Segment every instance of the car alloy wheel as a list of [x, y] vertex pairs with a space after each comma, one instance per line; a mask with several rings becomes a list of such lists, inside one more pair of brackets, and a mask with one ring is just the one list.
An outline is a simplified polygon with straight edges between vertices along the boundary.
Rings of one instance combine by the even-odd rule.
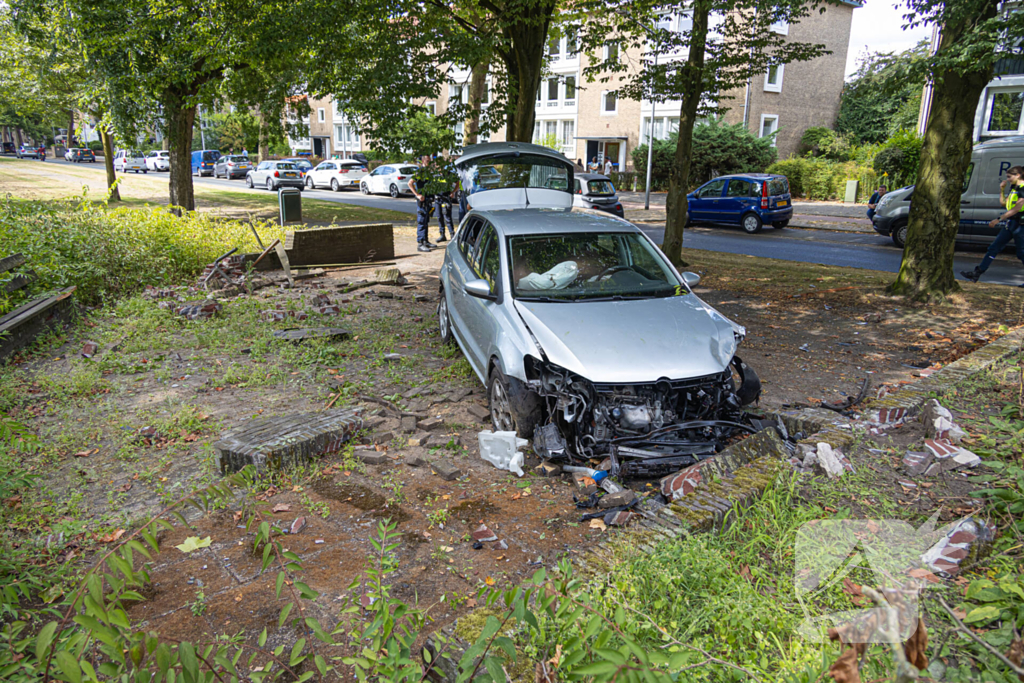
[[268, 178], [266, 182], [266, 186], [267, 190], [272, 191], [274, 191], [274, 185], [272, 180]]
[[446, 296], [443, 288], [440, 293], [438, 308], [438, 328], [442, 343], [451, 345], [454, 341]]
[[393, 184], [390, 187], [390, 196], [393, 198], [398, 198], [400, 193], [399, 192], [397, 185]]
[[331, 182], [331, 190], [335, 192], [337, 192], [341, 189], [336, 179], [332, 179]]
[[755, 234], [761, 230], [763, 223], [759, 216], [753, 213], [747, 213], [742, 220], [742, 226], [745, 232], [749, 234]]
[[489, 407], [492, 421], [495, 431], [515, 431], [516, 427], [508, 395], [508, 391], [503, 378], [499, 372], [496, 370], [492, 372], [488, 394], [489, 398]]
[[365, 195], [369, 195], [370, 191], [368, 186], [365, 182], [360, 184], [360, 189], [361, 193]]
[[315, 189], [315, 185], [313, 180], [311, 176], [309, 176], [306, 181], [306, 185], [310, 190]]
[[905, 245], [908, 228], [908, 225], [904, 223], [897, 226], [893, 229], [891, 236], [893, 241], [896, 246], [902, 249]]
[[251, 176], [247, 175], [246, 178], [246, 184], [249, 189], [253, 188], [254, 186]]

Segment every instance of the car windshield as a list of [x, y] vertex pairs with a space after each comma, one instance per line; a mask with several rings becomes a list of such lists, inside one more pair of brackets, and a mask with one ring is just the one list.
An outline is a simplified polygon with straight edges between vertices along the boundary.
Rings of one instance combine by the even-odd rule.
[[141, 152], [136, 150], [132, 150], [127, 153], [127, 156], [131, 158], [142, 158], [145, 156]]
[[398, 169], [398, 174], [405, 174], [409, 175], [417, 173], [418, 167], [416, 166], [403, 166]]
[[570, 172], [570, 165], [548, 157], [536, 154], [523, 154], [513, 152], [506, 155], [488, 156], [486, 165], [467, 164], [458, 168], [463, 187], [470, 194], [487, 190], [507, 188], [542, 188], [568, 191]]
[[248, 162], [248, 157], [240, 155], [234, 155], [227, 157], [227, 161], [236, 163], [241, 162]]
[[169, 158], [169, 151], [161, 151], [157, 153], [157, 157], [158, 156], [162, 158]]
[[770, 196], [776, 196], [786, 194], [789, 192], [788, 178], [783, 177], [776, 177], [768, 180], [768, 187]]
[[205, 151], [202, 156], [203, 161], [215, 161], [221, 157], [220, 153], [215, 151]]
[[615, 188], [609, 180], [590, 180], [587, 184], [589, 195], [615, 195]]
[[295, 170], [296, 168], [295, 164], [288, 162], [279, 162], [276, 164], [276, 168], [282, 170]]
[[640, 235], [628, 233], [571, 233], [513, 236], [509, 241], [513, 294], [518, 299], [565, 302], [583, 300], [612, 300], [622, 298], [649, 298], [673, 296], [688, 293], [653, 246]]

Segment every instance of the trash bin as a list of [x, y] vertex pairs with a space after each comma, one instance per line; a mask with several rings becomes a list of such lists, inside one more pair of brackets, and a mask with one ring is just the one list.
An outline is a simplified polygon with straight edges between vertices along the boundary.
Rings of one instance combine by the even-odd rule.
[[859, 180], [847, 180], [845, 190], [844, 203], [855, 203], [857, 195]]
[[297, 188], [289, 188], [283, 187], [278, 190], [279, 197], [280, 217], [281, 225], [297, 222], [302, 222], [302, 216], [301, 191]]

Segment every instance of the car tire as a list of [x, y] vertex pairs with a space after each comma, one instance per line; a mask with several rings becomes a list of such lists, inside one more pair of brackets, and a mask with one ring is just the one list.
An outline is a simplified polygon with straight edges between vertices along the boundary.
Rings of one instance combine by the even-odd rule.
[[772, 223], [774, 229], [785, 229], [789, 224], [789, 219], [784, 221], [780, 221]]
[[400, 193], [397, 185], [391, 184], [389, 192], [391, 197], [396, 199], [400, 197]]
[[755, 234], [761, 231], [763, 223], [760, 217], [756, 213], [750, 212], [741, 217], [741, 226], [746, 233], [751, 234]]
[[902, 249], [905, 247], [908, 224], [904, 221], [893, 226], [891, 234], [891, 239], [898, 248]]
[[248, 188], [252, 189], [254, 188], [254, 184], [252, 179], [251, 176], [247, 175], [245, 179], [246, 184]]
[[365, 195], [369, 195], [370, 191], [368, 185], [365, 183], [361, 183], [360, 186], [360, 192]]
[[533, 438], [535, 427], [543, 421], [543, 401], [539, 395], [528, 389], [524, 383], [514, 378], [507, 378], [495, 362], [489, 376], [487, 388], [488, 402], [492, 425], [495, 431], [515, 431], [520, 438]]
[[148, 174], [148, 170], [142, 170], [143, 174]]
[[315, 184], [312, 178], [308, 176], [305, 184], [307, 188], [311, 190], [315, 190], [316, 188]]
[[266, 182], [266, 189], [270, 191], [274, 191], [275, 189], [273, 181], [269, 178], [268, 178]]
[[330, 185], [332, 192], [336, 192], [340, 191], [340, 187], [336, 179], [332, 179]]
[[443, 345], [454, 345], [455, 341], [445, 290], [444, 292], [443, 286], [440, 291], [438, 307], [437, 311], [438, 315], [438, 329], [440, 338]]

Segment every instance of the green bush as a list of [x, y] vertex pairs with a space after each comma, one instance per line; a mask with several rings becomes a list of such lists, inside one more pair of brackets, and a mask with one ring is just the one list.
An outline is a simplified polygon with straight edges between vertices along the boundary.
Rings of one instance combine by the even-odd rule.
[[794, 196], [818, 200], [835, 200], [844, 198], [846, 181], [855, 179], [859, 181], [858, 196], [862, 200], [869, 196], [877, 181], [877, 176], [871, 168], [852, 161], [838, 162], [823, 158], [802, 157], [788, 159], [774, 163], [768, 168], [766, 172], [784, 175], [789, 179], [791, 192]]
[[887, 178], [889, 187], [897, 187], [915, 183], [917, 175], [923, 141], [914, 131], [905, 129], [896, 133], [885, 142], [875, 158], [874, 169], [878, 175]]
[[[693, 188], [717, 176], [738, 173], [762, 172], [777, 159], [777, 152], [770, 138], [757, 138], [742, 123], [726, 124], [719, 119], [712, 119], [695, 125], [693, 133], [689, 188]], [[677, 134], [673, 134], [667, 141], [655, 141], [652, 174], [652, 182], [668, 182], [676, 146]], [[645, 177], [647, 160], [647, 144], [634, 148], [632, 155], [634, 165], [641, 177]]]
[[[0, 199], [0, 242], [7, 254], [22, 253], [39, 278], [29, 292], [17, 292], [10, 298], [0, 298], [0, 314], [8, 312], [29, 296], [70, 286], [77, 287], [75, 298], [80, 303], [92, 305], [139, 290], [147, 285], [165, 285], [198, 274], [204, 266], [235, 246], [242, 252], [259, 250], [249, 224], [193, 211], [179, 218], [163, 207], [111, 208], [82, 201], [34, 202], [8, 199]], [[262, 222], [255, 226], [265, 240], [284, 237], [283, 229], [268, 222]]]

